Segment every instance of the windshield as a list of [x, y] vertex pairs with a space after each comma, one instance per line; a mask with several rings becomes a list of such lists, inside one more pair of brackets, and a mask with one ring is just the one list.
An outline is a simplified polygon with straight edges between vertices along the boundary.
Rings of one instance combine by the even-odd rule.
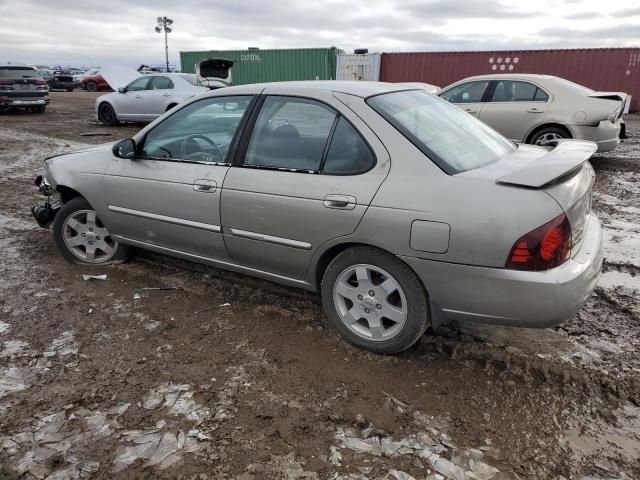
[[28, 78], [37, 77], [37, 73], [35, 69], [27, 67], [9, 66], [0, 67], [0, 78]]
[[443, 170], [450, 175], [481, 167], [496, 161], [516, 149], [515, 145], [483, 123], [446, 101], [428, 94], [423, 91], [403, 91], [374, 96], [366, 102]]

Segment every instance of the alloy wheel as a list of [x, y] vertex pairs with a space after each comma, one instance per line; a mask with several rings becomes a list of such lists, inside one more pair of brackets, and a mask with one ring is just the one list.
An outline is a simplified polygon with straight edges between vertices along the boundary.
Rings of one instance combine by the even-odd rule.
[[561, 135], [557, 133], [552, 132], [548, 132], [541, 135], [536, 139], [535, 145], [544, 146], [557, 142], [565, 138]]
[[397, 280], [384, 270], [373, 265], [365, 264], [359, 264], [348, 267], [338, 276], [333, 289], [333, 299], [336, 310], [342, 322], [353, 332], [360, 337], [370, 341], [386, 341], [396, 336], [403, 328], [407, 320], [408, 309], [407, 302], [404, 292]]
[[62, 226], [63, 240], [68, 249], [75, 257], [86, 262], [93, 263], [103, 263], [109, 261], [116, 254], [118, 247], [118, 242], [111, 238], [108, 231], [96, 216], [95, 211], [91, 210], [79, 210], [74, 212], [66, 218]]

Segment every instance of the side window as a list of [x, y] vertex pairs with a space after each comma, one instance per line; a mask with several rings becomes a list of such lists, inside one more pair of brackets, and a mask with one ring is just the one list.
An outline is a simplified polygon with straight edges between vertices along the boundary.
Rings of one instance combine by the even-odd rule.
[[319, 170], [326, 143], [336, 116], [336, 111], [315, 100], [280, 96], [268, 96], [264, 102], [255, 124], [244, 161], [245, 165], [313, 171]]
[[452, 103], [477, 103], [481, 102], [485, 91], [490, 81], [475, 81], [473, 82], [469, 82], [456, 86], [440, 95], [442, 98]]
[[152, 87], [150, 87], [154, 90], [165, 89], [173, 89], [174, 87], [173, 83], [169, 78], [162, 76], [157, 76], [152, 78]]
[[534, 100], [535, 101], [543, 102], [547, 102], [549, 98], [549, 96], [546, 92], [539, 88], [538, 88], [535, 95]]
[[228, 151], [237, 129], [252, 99], [252, 96], [227, 96], [207, 98], [190, 104], [179, 110], [159, 124], [147, 134], [141, 152], [141, 156], [157, 159], [168, 159], [217, 163], [226, 162]]
[[[535, 85], [527, 82], [507, 80], [502, 80], [497, 82], [491, 101], [494, 102], [522, 102], [545, 101], [548, 96]], [[539, 90], [545, 98], [537, 99], [537, 93]]]
[[374, 165], [375, 160], [369, 148], [361, 136], [351, 125], [348, 121], [341, 117], [337, 123], [325, 161], [323, 169], [323, 173], [327, 174], [350, 175], [361, 173], [370, 169]]
[[126, 87], [126, 91], [141, 91], [146, 89], [150, 79], [147, 77], [142, 77], [137, 79], [132, 82]]

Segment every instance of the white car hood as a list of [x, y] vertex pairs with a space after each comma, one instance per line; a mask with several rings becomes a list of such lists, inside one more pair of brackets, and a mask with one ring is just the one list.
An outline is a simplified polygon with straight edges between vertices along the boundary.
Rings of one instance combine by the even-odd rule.
[[136, 79], [142, 76], [139, 72], [131, 68], [120, 66], [109, 66], [111, 67], [106, 67], [100, 70], [99, 73], [109, 85], [113, 89], [117, 91], [119, 87], [124, 87]]

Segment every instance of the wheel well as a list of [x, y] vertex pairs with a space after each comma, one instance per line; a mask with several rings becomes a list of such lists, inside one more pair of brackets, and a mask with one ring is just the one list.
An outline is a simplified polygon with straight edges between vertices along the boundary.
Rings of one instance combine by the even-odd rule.
[[564, 131], [567, 134], [568, 138], [572, 138], [571, 132], [562, 124], [551, 123], [547, 123], [539, 126], [534, 129], [528, 136], [525, 143], [530, 143], [533, 137], [540, 131], [547, 128], [557, 128]]
[[56, 189], [59, 192], [62, 203], [66, 203], [76, 197], [83, 196], [79, 192], [69, 187], [62, 185], [58, 185]]
[[172, 109], [176, 106], [177, 106], [177, 103], [172, 103], [168, 105], [166, 111], [168, 111]]

